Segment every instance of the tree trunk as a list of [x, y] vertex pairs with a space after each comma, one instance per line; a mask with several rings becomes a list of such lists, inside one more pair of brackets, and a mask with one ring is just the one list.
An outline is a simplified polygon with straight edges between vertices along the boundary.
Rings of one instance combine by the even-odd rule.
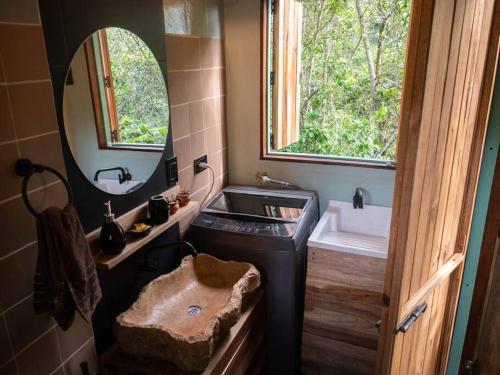
[[[367, 61], [368, 68], [370, 77], [371, 87], [371, 118], [375, 114], [377, 107], [376, 96], [377, 84], [377, 80], [376, 71], [372, 55], [366, 26], [362, 9], [361, 10], [360, 0], [355, 0], [355, 4], [361, 33], [361, 37], [363, 44]], [[373, 120], [369, 121], [374, 125]]]

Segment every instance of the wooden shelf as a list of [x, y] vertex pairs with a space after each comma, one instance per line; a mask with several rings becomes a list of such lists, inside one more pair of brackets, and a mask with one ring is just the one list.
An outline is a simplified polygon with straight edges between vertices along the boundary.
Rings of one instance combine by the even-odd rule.
[[[171, 215], [167, 222], [154, 228], [149, 235], [141, 238], [134, 239], [129, 236], [127, 238], [127, 244], [124, 250], [119, 255], [108, 255], [103, 253], [99, 246], [99, 239], [100, 227], [86, 236], [93, 252], [95, 262], [98, 269], [109, 270], [113, 268], [130, 256], [139, 250], [169, 228], [187, 216], [197, 211], [199, 207], [199, 203], [195, 201], [190, 201], [187, 205], [179, 209], [175, 214]], [[147, 206], [142, 205], [129, 213], [117, 219], [125, 231], [135, 222], [139, 222], [145, 219], [145, 214], [147, 211]]]

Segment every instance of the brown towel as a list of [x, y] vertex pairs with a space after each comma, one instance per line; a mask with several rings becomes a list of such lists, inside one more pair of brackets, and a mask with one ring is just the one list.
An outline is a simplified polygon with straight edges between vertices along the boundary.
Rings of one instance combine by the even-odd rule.
[[53, 316], [60, 327], [65, 330], [71, 326], [74, 318], [75, 309], [77, 309], [85, 320], [89, 322], [96, 305], [102, 296], [94, 261], [77, 213], [73, 205], [69, 204], [63, 209], [54, 207], [48, 208], [40, 214], [37, 220], [38, 254], [34, 290], [34, 305], [36, 313], [48, 313]]

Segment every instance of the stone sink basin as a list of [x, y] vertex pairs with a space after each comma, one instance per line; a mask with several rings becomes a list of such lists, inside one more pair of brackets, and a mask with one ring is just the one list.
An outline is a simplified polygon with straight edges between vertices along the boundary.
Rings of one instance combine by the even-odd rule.
[[115, 333], [119, 346], [128, 353], [144, 357], [154, 357], [168, 359], [184, 371], [201, 371], [208, 365], [218, 338], [224, 335], [239, 320], [243, 297], [260, 286], [260, 274], [252, 264], [240, 262], [225, 262], [205, 254], [200, 254], [196, 257], [188, 256], [183, 259], [179, 268], [150, 282], [141, 292], [139, 297], [131, 308], [117, 317], [115, 328]]

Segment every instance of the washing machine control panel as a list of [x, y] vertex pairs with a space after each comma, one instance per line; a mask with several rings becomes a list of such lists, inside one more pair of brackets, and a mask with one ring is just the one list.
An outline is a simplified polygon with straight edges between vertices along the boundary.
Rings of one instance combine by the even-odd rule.
[[202, 213], [201, 212], [193, 222], [194, 225], [230, 232], [246, 233], [247, 234], [283, 237], [291, 237], [296, 229], [297, 223], [268, 223], [249, 221], [238, 220]]

